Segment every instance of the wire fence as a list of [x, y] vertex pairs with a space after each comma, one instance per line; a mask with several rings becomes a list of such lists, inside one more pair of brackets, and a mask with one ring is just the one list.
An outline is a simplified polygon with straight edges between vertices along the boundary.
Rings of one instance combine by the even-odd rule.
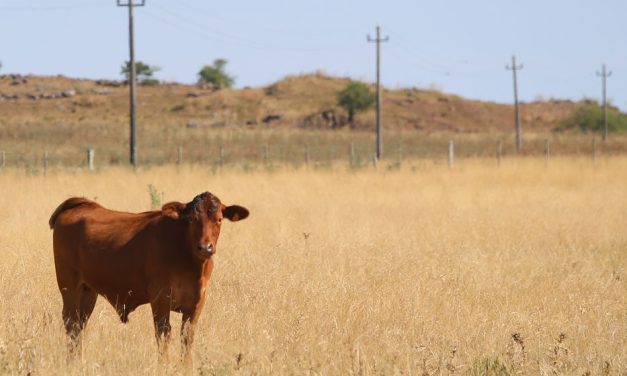
[[[421, 145], [406, 145], [400, 142], [386, 145], [384, 157], [380, 161], [376, 158], [372, 145], [358, 142], [305, 145], [285, 143], [276, 144], [260, 143], [256, 147], [243, 149], [235, 143], [213, 145], [201, 151], [188, 149], [183, 145], [172, 146], [166, 150], [162, 148], [155, 148], [144, 154], [140, 153], [139, 167], [148, 167], [166, 165], [203, 165], [212, 169], [239, 168], [244, 170], [273, 169], [281, 167], [294, 167], [329, 168], [340, 165], [353, 169], [372, 167], [390, 169], [400, 168], [403, 163], [418, 160], [430, 160], [436, 163], [448, 164], [448, 168], [454, 168], [456, 159], [474, 158], [493, 159], [496, 166], [500, 166], [504, 159], [519, 156], [542, 156], [548, 166], [552, 157], [559, 156], [583, 156], [595, 162], [599, 155], [611, 155], [624, 154], [621, 148], [611, 147], [592, 138], [588, 145], [580, 145], [574, 148], [570, 144], [564, 153], [560, 153], [562, 144], [548, 139], [537, 140], [527, 146], [526, 154], [515, 154], [513, 145], [506, 149], [504, 140], [499, 139], [489, 145], [484, 140], [480, 144], [449, 139], [437, 147], [432, 143]], [[102, 169], [111, 166], [129, 166], [128, 160], [122, 160], [117, 152], [106, 149], [100, 150], [96, 148], [77, 148], [71, 152], [66, 148], [61, 150], [47, 149], [36, 151], [30, 150], [27, 154], [0, 150], [0, 169], [21, 168], [32, 174], [46, 174], [50, 169], [67, 168], [79, 168], [91, 171]]]

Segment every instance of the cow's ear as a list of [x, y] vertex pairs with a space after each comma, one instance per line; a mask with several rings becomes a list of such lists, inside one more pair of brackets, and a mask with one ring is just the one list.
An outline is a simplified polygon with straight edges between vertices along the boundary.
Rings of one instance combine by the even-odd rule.
[[223, 216], [231, 221], [238, 221], [247, 218], [249, 215], [249, 211], [245, 208], [241, 206], [237, 205], [227, 206], [222, 208], [222, 212]]
[[179, 202], [170, 202], [162, 206], [162, 214], [173, 219], [178, 219], [182, 217], [183, 210], [185, 209], [185, 205]]

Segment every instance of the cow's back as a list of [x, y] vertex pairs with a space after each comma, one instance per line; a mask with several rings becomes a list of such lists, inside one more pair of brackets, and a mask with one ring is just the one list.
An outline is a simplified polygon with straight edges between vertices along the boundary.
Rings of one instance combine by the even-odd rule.
[[150, 249], [155, 250], [154, 236], [150, 236], [155, 219], [160, 216], [160, 212], [149, 212], [136, 214], [113, 211], [105, 208], [93, 201], [82, 198], [72, 198], [61, 204], [51, 218], [50, 223], [54, 231], [53, 242], [55, 265], [58, 273], [71, 274], [101, 294], [111, 298], [134, 289], [137, 294], [141, 294], [147, 282], [145, 268], [154, 262], [155, 253], [146, 251]]

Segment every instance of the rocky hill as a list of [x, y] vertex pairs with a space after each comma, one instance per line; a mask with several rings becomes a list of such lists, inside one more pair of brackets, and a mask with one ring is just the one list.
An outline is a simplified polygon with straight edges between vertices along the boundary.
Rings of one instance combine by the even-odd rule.
[[[186, 162], [221, 166], [225, 163], [236, 163], [246, 168], [257, 163], [301, 163], [305, 160], [324, 164], [346, 159], [350, 149], [351, 160], [366, 161], [372, 159], [374, 140], [374, 110], [358, 114], [353, 125], [347, 124], [345, 111], [336, 104], [336, 94], [346, 86], [348, 79], [313, 74], [287, 77], [267, 87], [215, 90], [210, 87], [172, 83], [138, 87], [137, 133], [139, 160], [144, 165], [175, 163], [179, 149], [183, 149]], [[60, 76], [52, 77], [5, 75], [0, 77], [0, 151], [6, 155], [6, 166], [23, 166], [28, 170], [43, 165], [44, 154], [52, 166], [83, 166], [87, 148], [95, 148], [98, 164], [126, 164], [129, 152], [128, 88], [122, 82], [73, 79]], [[504, 155], [514, 153], [513, 106], [472, 100], [435, 91], [411, 88], [383, 91], [383, 113], [385, 157], [392, 162], [401, 158], [444, 158], [449, 140], [455, 139], [456, 155], [475, 157], [493, 156], [496, 144], [502, 141]], [[546, 140], [550, 139], [553, 155], [590, 154], [595, 134], [576, 131], [556, 131], [560, 124], [587, 103], [567, 101], [550, 100], [522, 104], [523, 156], [544, 154]], [[627, 153], [626, 136], [615, 134], [603, 147], [603, 154]]]
[[[234, 126], [256, 128], [273, 127], [319, 129], [347, 128], [345, 112], [336, 105], [336, 93], [347, 84], [348, 79], [313, 74], [287, 77], [267, 87], [217, 90], [196, 85], [168, 84], [138, 87], [138, 120], [148, 126], [159, 123], [196, 128], [230, 127]], [[102, 126], [126, 123], [128, 108], [128, 89], [121, 82], [73, 79], [60, 76], [52, 77], [5, 75], [0, 77], [0, 124], [15, 123], [77, 124], [86, 121], [98, 123]], [[508, 131], [512, 129], [513, 106], [472, 100], [439, 92], [412, 88], [414, 89], [383, 90], [383, 122], [388, 129], [435, 131], [470, 132]], [[549, 100], [521, 104], [521, 118], [526, 131], [545, 131], [553, 129], [581, 103], [571, 101]], [[373, 110], [358, 115], [353, 127], [357, 129], [373, 129]]]

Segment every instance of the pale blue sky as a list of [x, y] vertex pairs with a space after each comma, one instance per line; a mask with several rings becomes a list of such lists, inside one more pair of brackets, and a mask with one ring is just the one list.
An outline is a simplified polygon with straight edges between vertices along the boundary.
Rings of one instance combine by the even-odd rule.
[[[595, 73], [604, 61], [614, 74], [608, 81], [608, 97], [623, 110], [627, 107], [627, 20], [627, 1], [623, 0], [475, 0], [405, 1], [341, 0], [293, 1], [281, 0], [252, 1], [146, 0], [146, 7], [136, 9], [136, 59], [161, 67], [158, 79], [192, 83], [201, 66], [221, 57], [230, 61], [226, 69], [236, 77], [236, 86], [262, 86], [287, 75], [322, 70], [330, 74], [374, 81], [374, 45], [366, 42], [366, 34], [373, 35], [377, 23], [391, 40], [382, 45], [382, 81], [388, 87], [434, 87], [469, 98], [506, 102], [512, 101], [511, 73], [504, 68], [514, 52], [524, 67], [519, 76], [520, 98], [529, 101], [539, 97], [565, 99], [600, 98], [601, 82]], [[13, 73], [49, 75], [59, 74], [88, 78], [119, 78], [120, 65], [128, 56], [126, 8], [118, 8], [113, 0], [0, 0], [0, 49], [1, 73]]]

